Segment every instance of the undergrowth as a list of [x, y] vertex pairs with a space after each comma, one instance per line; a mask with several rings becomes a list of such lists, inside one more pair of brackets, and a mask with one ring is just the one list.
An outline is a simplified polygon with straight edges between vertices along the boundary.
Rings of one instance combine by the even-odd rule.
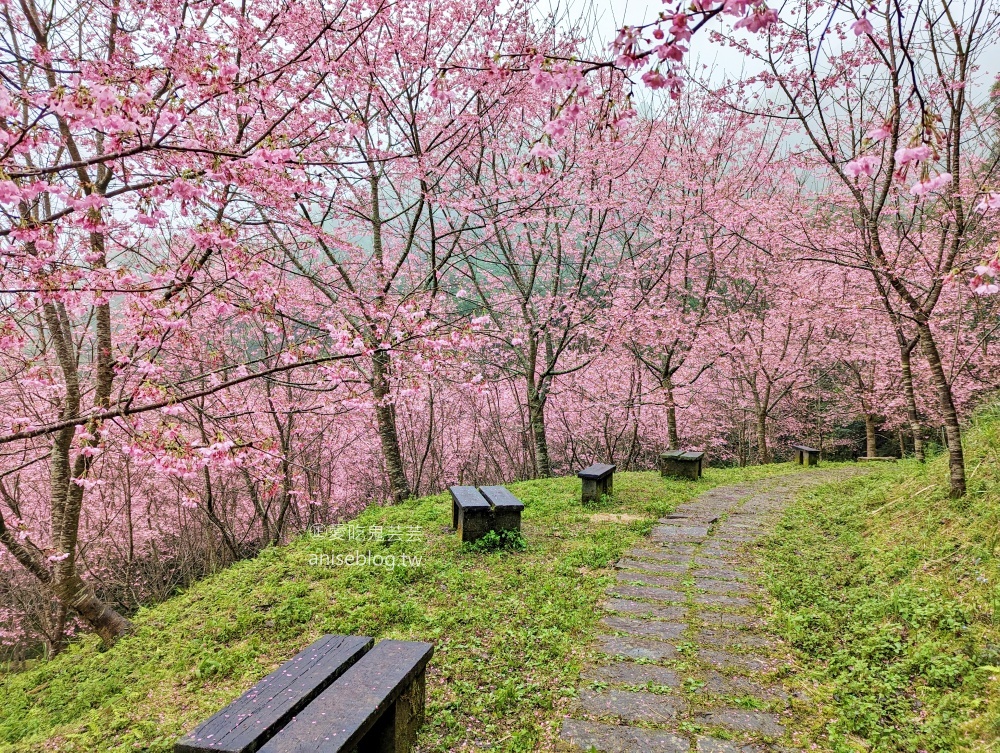
[[1000, 407], [980, 411], [966, 435], [970, 493], [961, 501], [948, 497], [946, 456], [936, 457], [925, 465], [907, 461], [805, 492], [787, 512], [783, 522], [765, 546], [766, 566], [778, 605], [774, 624], [797, 650], [802, 672], [798, 676], [802, 696], [794, 704], [797, 742], [836, 751], [996, 751], [1000, 745], [1000, 515]]

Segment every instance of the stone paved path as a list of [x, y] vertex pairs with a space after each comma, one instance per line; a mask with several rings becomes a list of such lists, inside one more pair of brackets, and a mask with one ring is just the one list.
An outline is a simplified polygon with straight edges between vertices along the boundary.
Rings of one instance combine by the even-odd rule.
[[765, 533], [785, 503], [802, 487], [832, 480], [844, 471], [817, 470], [743, 485], [715, 488], [681, 506], [654, 528], [649, 540], [617, 563], [617, 585], [609, 591], [601, 623], [607, 632], [599, 640], [593, 664], [585, 669], [578, 701], [561, 728], [561, 745], [568, 750], [594, 750], [609, 753], [753, 753], [794, 750], [782, 744], [784, 735], [783, 716], [790, 698], [778, 679], [787, 671], [787, 653], [779, 640], [763, 631], [762, 591], [750, 544]]

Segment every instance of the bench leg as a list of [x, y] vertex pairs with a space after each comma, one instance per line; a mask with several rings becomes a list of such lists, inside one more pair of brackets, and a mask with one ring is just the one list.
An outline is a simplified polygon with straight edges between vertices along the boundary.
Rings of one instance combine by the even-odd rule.
[[583, 479], [582, 484], [582, 501], [584, 504], [597, 501], [600, 495], [598, 489], [597, 482], [590, 479]]
[[491, 512], [489, 508], [469, 510], [459, 510], [457, 529], [461, 542], [474, 542], [491, 530]]
[[494, 528], [497, 532], [509, 530], [517, 531], [521, 531], [521, 511], [513, 511], [501, 512], [499, 513], [495, 512], [494, 517]]
[[422, 670], [391, 706], [383, 714], [375, 725], [358, 744], [356, 753], [410, 753], [415, 743], [418, 732], [424, 721], [425, 709], [425, 671]]

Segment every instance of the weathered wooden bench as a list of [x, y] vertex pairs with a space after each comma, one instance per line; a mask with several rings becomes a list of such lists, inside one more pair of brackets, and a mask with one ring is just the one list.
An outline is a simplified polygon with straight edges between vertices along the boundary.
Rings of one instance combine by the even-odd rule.
[[175, 753], [190, 753], [209, 750], [237, 753], [255, 751], [368, 651], [375, 641], [369, 637], [326, 635], [309, 646], [256, 684], [236, 700], [175, 744]]
[[807, 465], [812, 466], [817, 465], [819, 460], [820, 450], [818, 449], [800, 445], [791, 445], [796, 454], [795, 463], [802, 465]]
[[492, 528], [496, 531], [521, 531], [521, 514], [524, 509], [524, 504], [504, 486], [486, 486], [480, 488], [481, 495], [492, 505]]
[[616, 466], [607, 464], [594, 464], [582, 470], [577, 475], [582, 481], [582, 503], [598, 501], [604, 496], [610, 497], [613, 493], [613, 476]]
[[876, 456], [872, 457], [864, 456], [860, 456], [856, 459], [860, 462], [897, 462], [898, 458], [894, 456]]
[[671, 476], [696, 480], [702, 476], [704, 452], [672, 450], [660, 454], [659, 463], [661, 476]]
[[460, 540], [464, 542], [476, 541], [491, 530], [492, 520], [492, 509], [490, 504], [474, 486], [453, 486], [449, 488], [453, 502], [453, 512], [452, 527], [457, 530]]
[[205, 751], [224, 751], [228, 753], [283, 753], [371, 751], [375, 753], [409, 753], [424, 716], [426, 666], [433, 653], [433, 645], [425, 643], [385, 640], [372, 647], [373, 638], [329, 635], [320, 639], [255, 685], [249, 691], [175, 744], [175, 753], [201, 753]]

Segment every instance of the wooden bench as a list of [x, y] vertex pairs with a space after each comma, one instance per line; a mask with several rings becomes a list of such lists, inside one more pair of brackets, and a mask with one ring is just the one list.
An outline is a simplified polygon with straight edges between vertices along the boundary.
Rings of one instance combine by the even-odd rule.
[[818, 465], [820, 450], [818, 449], [800, 445], [791, 445], [796, 454], [795, 459], [796, 464], [812, 466]]
[[696, 480], [702, 476], [704, 452], [672, 450], [660, 454], [659, 463], [661, 476], [671, 476]]
[[524, 509], [524, 504], [506, 488], [502, 486], [484, 486], [479, 491], [492, 507], [492, 529], [498, 532], [511, 530], [520, 532], [521, 526], [521, 514]]
[[424, 716], [425, 692], [425, 668], [434, 651], [432, 644], [385, 640], [372, 647], [371, 637], [325, 636], [282, 666], [176, 744], [175, 753], [200, 753], [204, 751], [225, 751], [229, 753], [283, 753], [371, 751], [375, 753], [409, 753]]
[[607, 464], [594, 464], [582, 470], [577, 474], [582, 480], [582, 503], [599, 501], [604, 496], [610, 497], [613, 493], [613, 476], [616, 466]]
[[433, 646], [429, 643], [385, 640], [377, 644], [260, 749], [260, 753], [409, 753], [424, 719], [425, 705], [425, 668], [433, 653]]
[[256, 750], [371, 649], [374, 642], [370, 637], [326, 635], [309, 646], [256, 684], [228, 706], [176, 743], [174, 753], [192, 753], [211, 750], [232, 753], [249, 753]]
[[449, 488], [453, 501], [453, 518], [452, 527], [457, 530], [461, 541], [466, 542], [476, 541], [492, 529], [492, 509], [490, 504], [474, 486], [453, 486]]
[[860, 462], [897, 462], [898, 458], [894, 456], [876, 456], [872, 457], [864, 456], [860, 456], [856, 459]]

